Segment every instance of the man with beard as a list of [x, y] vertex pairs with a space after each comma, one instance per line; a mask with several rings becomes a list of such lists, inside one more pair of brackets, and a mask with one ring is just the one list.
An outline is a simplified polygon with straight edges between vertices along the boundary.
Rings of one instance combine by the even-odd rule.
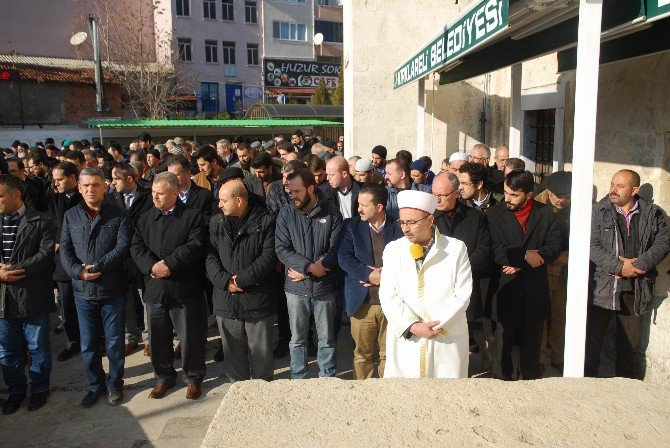
[[249, 176], [245, 178], [245, 184], [248, 190], [264, 198], [267, 198], [271, 184], [276, 181], [281, 179], [281, 174], [277, 168], [276, 170], [272, 157], [266, 152], [260, 152], [255, 155], [251, 162], [251, 166], [254, 176]]
[[504, 185], [505, 199], [487, 211], [487, 215], [493, 244], [494, 262], [499, 265], [500, 275], [495, 286], [497, 305], [496, 321], [502, 329], [502, 380], [512, 380], [512, 349], [517, 340], [520, 348], [520, 370], [525, 380], [540, 378], [539, 358], [543, 324], [550, 314], [550, 304], [546, 265], [552, 263], [561, 253], [560, 234], [552, 208], [533, 199], [533, 174], [527, 171], [513, 171], [506, 176]]
[[318, 337], [318, 349], [317, 360], [320, 378], [334, 376], [336, 372], [334, 322], [339, 285], [338, 279], [335, 272], [337, 268], [337, 247], [342, 227], [342, 216], [337, 207], [317, 193], [314, 177], [308, 170], [299, 170], [288, 175], [288, 185], [294, 205], [282, 207], [277, 220], [275, 235], [275, 245], [278, 258], [285, 266], [286, 274], [284, 286], [287, 298], [291, 331], [290, 353], [291, 359], [290, 365], [291, 377], [295, 379], [305, 378], [308, 372], [307, 359], [307, 344], [310, 316], [314, 315]]
[[241, 168], [244, 173], [245, 177], [252, 175], [251, 161], [254, 159], [255, 151], [251, 147], [249, 143], [245, 141], [240, 141], [237, 146], [236, 153], [238, 157], [238, 161], [231, 166]]
[[493, 206], [499, 202], [499, 198], [493, 193], [486, 188], [485, 180], [487, 175], [484, 167], [478, 164], [467, 162], [460, 166], [456, 175], [459, 181], [459, 191], [461, 200], [466, 205], [477, 209], [485, 213]]
[[291, 138], [291, 142], [295, 147], [298, 154], [301, 159], [307, 155], [311, 153], [311, 143], [308, 143], [305, 141], [303, 132], [299, 129], [292, 134]]
[[430, 193], [431, 191], [430, 186], [418, 184], [412, 181], [410, 163], [404, 156], [400, 158], [392, 159], [386, 162], [386, 168], [385, 179], [387, 186], [388, 194], [387, 213], [388, 215], [397, 219], [399, 215], [397, 197], [400, 191], [407, 190], [411, 190], [422, 191]]
[[658, 274], [656, 268], [670, 251], [665, 213], [656, 205], [639, 196], [640, 176], [634, 171], [625, 169], [615, 173], [611, 181], [609, 194], [594, 205], [592, 214], [591, 249], [591, 261], [595, 266], [590, 285], [590, 303], [588, 312], [585, 376], [597, 376], [603, 341], [612, 317], [616, 316], [616, 353], [615, 372], [616, 376], [636, 378], [639, 372], [637, 360], [640, 342], [641, 318], [653, 310], [653, 284]]
[[434, 228], [434, 214], [438, 199], [426, 192], [405, 189], [397, 195], [400, 215], [398, 223], [405, 237], [388, 244], [384, 250], [379, 297], [384, 314], [388, 320], [386, 347], [386, 362], [384, 377], [419, 378], [466, 378], [468, 373], [468, 327], [465, 312], [469, 302], [472, 288], [471, 270], [465, 243], [443, 235]]

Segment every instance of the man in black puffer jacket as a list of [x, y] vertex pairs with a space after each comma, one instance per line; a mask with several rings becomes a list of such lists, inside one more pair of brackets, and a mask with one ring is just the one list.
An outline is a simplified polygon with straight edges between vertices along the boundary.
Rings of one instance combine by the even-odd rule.
[[275, 250], [275, 219], [257, 196], [249, 194], [242, 180], [232, 179], [223, 184], [219, 193], [219, 206], [223, 213], [213, 217], [210, 223], [209, 242], [206, 259], [207, 273], [214, 286], [213, 302], [224, 350], [224, 371], [232, 382], [250, 379], [272, 380], [274, 368], [273, 347], [273, 327], [276, 320], [278, 294], [274, 274], [277, 261]]
[[320, 370], [319, 377], [335, 376], [335, 355], [334, 319], [340, 284], [337, 274], [338, 265], [337, 252], [342, 226], [342, 216], [338, 208], [327, 199], [317, 194], [315, 180], [313, 174], [306, 170], [298, 170], [288, 176], [288, 185], [294, 204], [290, 206], [284, 206], [279, 213], [275, 232], [275, 242], [277, 257], [285, 265], [286, 275], [284, 288], [286, 293], [291, 331], [290, 353], [291, 359], [290, 363], [291, 375], [293, 379], [305, 378], [307, 374], [307, 343], [310, 315], [314, 314], [318, 337], [318, 348], [317, 361]]

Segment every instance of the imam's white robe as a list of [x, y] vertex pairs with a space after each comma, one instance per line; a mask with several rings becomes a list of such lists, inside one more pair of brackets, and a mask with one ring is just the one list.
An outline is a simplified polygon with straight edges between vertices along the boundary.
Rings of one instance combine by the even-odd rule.
[[[385, 247], [379, 294], [382, 309], [388, 321], [386, 347], [386, 362], [384, 377], [421, 378], [468, 378], [469, 342], [466, 313], [472, 289], [472, 275], [466, 247], [462, 241], [441, 235], [436, 231], [434, 243], [426, 256], [421, 270], [417, 271], [415, 262], [410, 253], [411, 242], [405, 237], [390, 243]], [[413, 335], [407, 340], [403, 334], [413, 323], [419, 321], [440, 321], [438, 327], [443, 330], [436, 338], [429, 340]]]

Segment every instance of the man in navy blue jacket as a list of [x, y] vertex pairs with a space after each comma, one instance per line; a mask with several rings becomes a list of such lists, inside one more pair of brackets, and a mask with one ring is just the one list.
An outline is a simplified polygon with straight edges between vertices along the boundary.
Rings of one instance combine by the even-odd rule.
[[[129, 254], [129, 223], [126, 211], [110, 203], [103, 202], [106, 189], [104, 173], [96, 168], [84, 168], [79, 175], [79, 191], [83, 197], [83, 201], [66, 212], [63, 222], [59, 253], [63, 268], [73, 280], [72, 284], [79, 321], [81, 350], [90, 390], [81, 402], [83, 408], [93, 407], [100, 395], [107, 393], [109, 405], [118, 405], [122, 399], [125, 352], [124, 330], [125, 326], [125, 300], [127, 285], [124, 263]], [[104, 374], [100, 344], [103, 333], [109, 365], [109, 375]]]
[[361, 188], [358, 197], [358, 215], [345, 222], [342, 238], [338, 251], [339, 265], [345, 273], [344, 292], [345, 309], [351, 320], [351, 333], [355, 344], [354, 353], [354, 371], [356, 379], [367, 379], [373, 377], [374, 367], [373, 355], [376, 341], [379, 353], [378, 376], [383, 377], [385, 361], [385, 346], [387, 322], [380, 305], [379, 296], [379, 287], [382, 265], [382, 255], [386, 244], [402, 237], [403, 233], [397, 225], [396, 220], [386, 214], [386, 205], [388, 198], [387, 190], [383, 185], [368, 183]]

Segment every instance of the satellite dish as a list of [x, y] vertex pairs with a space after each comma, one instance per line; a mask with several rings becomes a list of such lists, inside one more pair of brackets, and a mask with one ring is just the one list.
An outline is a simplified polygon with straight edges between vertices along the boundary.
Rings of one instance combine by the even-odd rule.
[[87, 33], [83, 31], [75, 33], [71, 38], [70, 41], [71, 45], [76, 46], [80, 45], [87, 40]]
[[324, 37], [322, 33], [318, 33], [313, 36], [313, 41], [314, 45], [320, 45], [323, 43]]

